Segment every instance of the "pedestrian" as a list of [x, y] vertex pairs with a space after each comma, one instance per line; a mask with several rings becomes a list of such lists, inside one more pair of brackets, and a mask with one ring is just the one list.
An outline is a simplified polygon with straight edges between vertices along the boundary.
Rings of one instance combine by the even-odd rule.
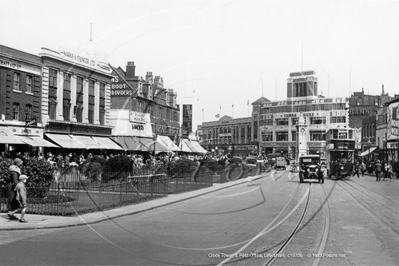
[[21, 159], [17, 158], [13, 160], [13, 164], [9, 167], [9, 182], [7, 186], [8, 194], [7, 206], [8, 210], [8, 216], [11, 220], [15, 220], [17, 219], [12, 213], [17, 207], [14, 200], [15, 196], [15, 189], [18, 183], [19, 178], [21, 174], [21, 170], [20, 167], [22, 166], [23, 162]]
[[25, 211], [26, 213], [27, 201], [27, 194], [25, 185], [26, 181], [29, 177], [25, 175], [20, 175], [19, 177], [19, 181], [15, 188], [15, 196], [14, 200], [17, 207], [14, 211], [11, 212], [11, 216], [16, 218], [15, 213], [19, 212], [20, 210], [21, 214], [19, 220], [20, 223], [26, 223], [28, 222], [24, 219]]
[[364, 174], [366, 170], [366, 166], [365, 162], [362, 162], [361, 167], [362, 176], [364, 176]]
[[392, 169], [393, 171], [396, 175], [396, 179], [398, 179], [399, 175], [399, 161], [396, 161], [393, 165], [393, 169]]
[[376, 177], [376, 181], [381, 181], [381, 164], [379, 160], [377, 160], [375, 164], [374, 172], [375, 172]]
[[357, 176], [359, 179], [359, 170], [360, 172], [359, 166], [359, 162], [356, 162], [354, 166], [354, 171], [353, 169], [354, 172], [352, 176], [358, 175]]

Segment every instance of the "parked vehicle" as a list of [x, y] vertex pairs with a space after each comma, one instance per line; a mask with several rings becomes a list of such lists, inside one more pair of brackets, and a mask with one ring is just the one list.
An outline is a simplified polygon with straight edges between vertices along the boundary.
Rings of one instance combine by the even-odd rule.
[[317, 179], [320, 183], [324, 183], [324, 173], [320, 165], [320, 155], [304, 155], [300, 157], [299, 162], [299, 175], [300, 183], [302, 183], [306, 180], [312, 180]]

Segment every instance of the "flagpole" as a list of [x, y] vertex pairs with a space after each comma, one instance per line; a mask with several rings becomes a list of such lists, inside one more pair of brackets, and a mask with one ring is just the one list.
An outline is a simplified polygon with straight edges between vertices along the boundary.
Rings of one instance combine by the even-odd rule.
[[203, 124], [204, 122], [204, 108], [202, 109], [203, 119]]
[[232, 106], [232, 118], [234, 118], [234, 103]]

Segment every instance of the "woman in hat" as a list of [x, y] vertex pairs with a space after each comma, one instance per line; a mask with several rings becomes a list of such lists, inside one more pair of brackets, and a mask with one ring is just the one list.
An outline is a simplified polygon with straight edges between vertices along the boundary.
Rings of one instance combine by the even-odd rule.
[[8, 187], [8, 199], [7, 203], [8, 213], [9, 218], [13, 220], [17, 219], [12, 213], [14, 210], [18, 208], [15, 203], [14, 199], [16, 194], [15, 193], [15, 189], [19, 179], [21, 172], [20, 167], [22, 166], [23, 162], [20, 158], [16, 158], [13, 163], [9, 168], [10, 176]]

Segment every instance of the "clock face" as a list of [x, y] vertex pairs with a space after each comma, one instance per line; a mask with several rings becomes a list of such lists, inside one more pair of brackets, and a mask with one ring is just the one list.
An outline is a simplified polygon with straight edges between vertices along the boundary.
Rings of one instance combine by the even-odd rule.
[[301, 128], [301, 132], [305, 132], [305, 129], [303, 128]]

